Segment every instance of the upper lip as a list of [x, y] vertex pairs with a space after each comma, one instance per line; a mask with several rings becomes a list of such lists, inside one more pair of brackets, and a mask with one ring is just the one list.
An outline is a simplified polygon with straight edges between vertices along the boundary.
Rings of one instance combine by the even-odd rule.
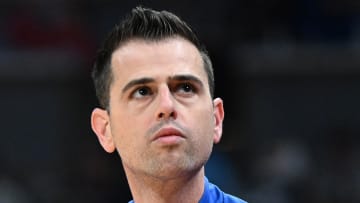
[[161, 128], [159, 131], [158, 130], [155, 134], [152, 140], [154, 141], [155, 140], [161, 137], [170, 136], [177, 136], [185, 138], [183, 137], [185, 137], [183, 133], [181, 131], [174, 127], [165, 127]]

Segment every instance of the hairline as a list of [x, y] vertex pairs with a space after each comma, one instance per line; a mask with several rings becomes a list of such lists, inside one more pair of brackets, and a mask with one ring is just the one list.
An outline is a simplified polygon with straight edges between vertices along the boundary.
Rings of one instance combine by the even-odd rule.
[[113, 54], [120, 49], [133, 42], [143, 42], [149, 44], [154, 43], [165, 42], [170, 40], [179, 39], [183, 40], [188, 42], [195, 47], [202, 61], [202, 67], [205, 72], [207, 80], [207, 85], [210, 95], [211, 98], [213, 98], [213, 91], [214, 75], [213, 70], [210, 58], [207, 53], [206, 50], [202, 50], [193, 43], [193, 42], [186, 38], [180, 35], [176, 34], [175, 35], [167, 36], [160, 38], [151, 38], [137, 37], [133, 37], [119, 43], [113, 50], [105, 66], [107, 67], [103, 70], [107, 72], [108, 81], [106, 89], [107, 89], [107, 101], [105, 105], [105, 109], [109, 111], [110, 109], [110, 93], [111, 87], [113, 83], [114, 78], [112, 61], [113, 57]]

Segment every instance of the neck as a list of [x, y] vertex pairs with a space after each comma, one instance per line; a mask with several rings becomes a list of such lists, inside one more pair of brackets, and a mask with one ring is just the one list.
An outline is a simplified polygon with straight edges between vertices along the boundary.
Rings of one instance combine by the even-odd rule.
[[167, 178], [159, 178], [151, 176], [135, 174], [130, 171], [125, 169], [131, 192], [135, 203], [181, 203], [197, 203], [200, 199], [203, 193], [204, 189], [204, 166], [198, 171], [197, 171], [192, 174], [176, 177], [165, 179]]

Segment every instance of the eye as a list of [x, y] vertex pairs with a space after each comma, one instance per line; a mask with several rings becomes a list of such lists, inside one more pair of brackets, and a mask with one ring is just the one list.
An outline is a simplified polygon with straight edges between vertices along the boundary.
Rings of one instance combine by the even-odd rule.
[[142, 87], [138, 87], [140, 88], [135, 89], [131, 95], [132, 98], [140, 99], [141, 98], [152, 95], [152, 90], [148, 87], [144, 86]]
[[176, 89], [177, 92], [182, 94], [186, 94], [187, 95], [196, 93], [196, 89], [195, 86], [190, 83], [181, 83], [180, 85], [179, 83]]

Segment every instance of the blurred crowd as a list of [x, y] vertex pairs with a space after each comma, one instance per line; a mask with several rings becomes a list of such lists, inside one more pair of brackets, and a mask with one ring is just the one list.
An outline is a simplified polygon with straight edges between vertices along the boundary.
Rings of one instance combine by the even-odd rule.
[[306, 202], [327, 203], [360, 202], [360, 93], [360, 2], [350, 0], [297, 0], [293, 1], [277, 0], [174, 1], [156, 0], [152, 1], [78, 0], [29, 0], [25, 2], [17, 0], [0, 1], [0, 83], [2, 111], [0, 121], [2, 129], [0, 147], [0, 203], [85, 202], [127, 202], [131, 197], [117, 154], [109, 155], [103, 152], [90, 128], [89, 119], [91, 111], [97, 104], [90, 77], [90, 73], [97, 48], [108, 31], [124, 14], [137, 5], [169, 10], [179, 15], [192, 26], [207, 47], [214, 64], [216, 79], [216, 95], [222, 97], [225, 103], [225, 121], [223, 141], [215, 147], [213, 155], [206, 167], [207, 177], [228, 192], [241, 197], [249, 202], [266, 203], [288, 203]]

